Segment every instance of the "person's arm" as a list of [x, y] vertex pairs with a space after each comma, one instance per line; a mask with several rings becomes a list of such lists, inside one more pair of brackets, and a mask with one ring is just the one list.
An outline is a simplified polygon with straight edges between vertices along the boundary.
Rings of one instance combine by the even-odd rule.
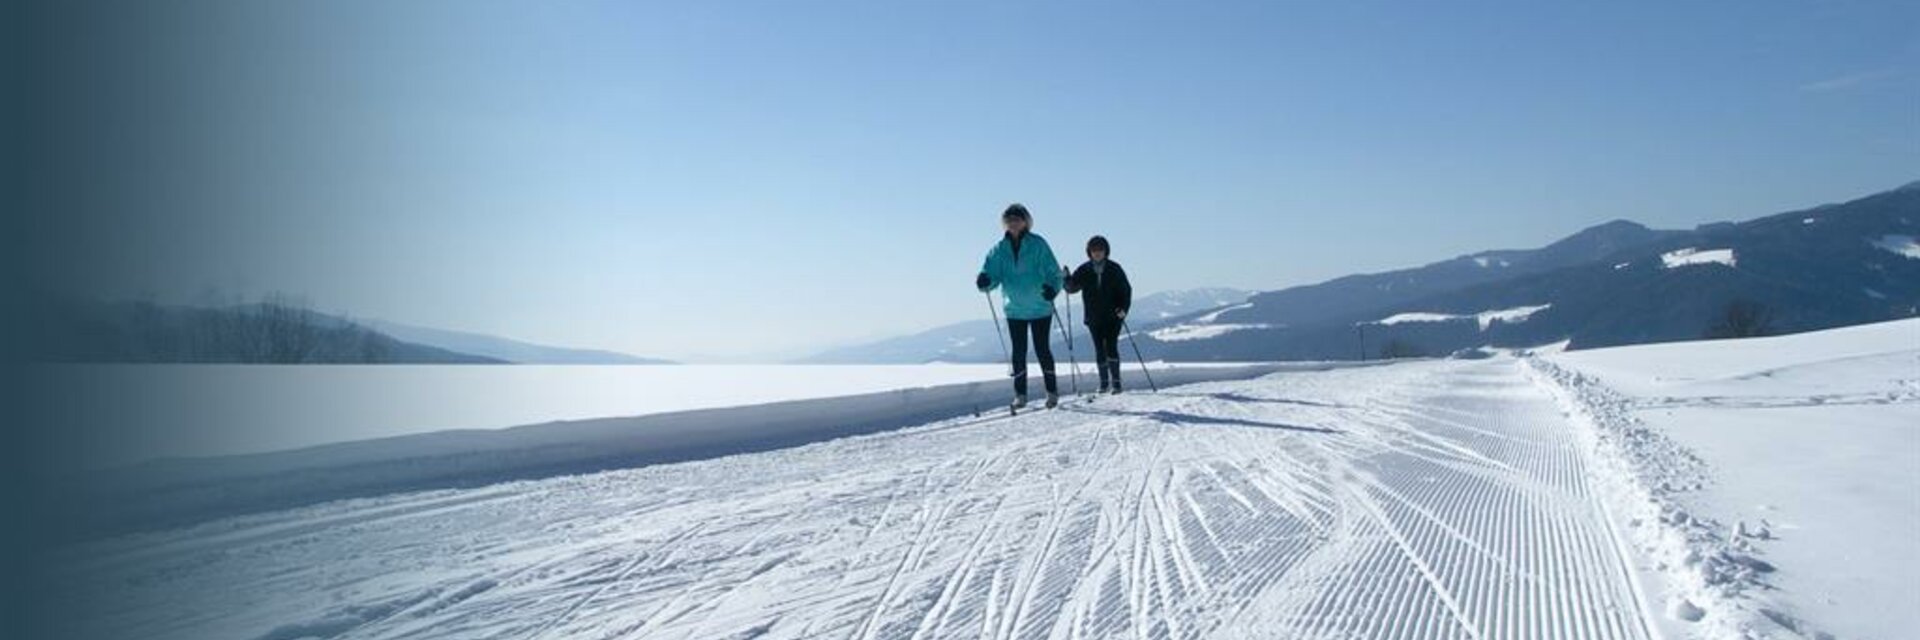
[[1083, 265], [1078, 269], [1073, 271], [1065, 280], [1065, 285], [1064, 289], [1066, 293], [1071, 294], [1077, 293], [1085, 288], [1087, 280], [1087, 274], [1088, 268]]
[[1130, 282], [1124, 270], [1117, 265], [1110, 263], [1109, 267], [1114, 270], [1115, 280], [1115, 308], [1122, 320], [1130, 312], [1132, 289]]
[[1043, 283], [1056, 292], [1060, 291], [1064, 285], [1061, 267], [1049, 246], [1043, 240], [1040, 244], [1041, 254], [1041, 259], [1037, 261], [1045, 271]]
[[983, 292], [988, 292], [997, 287], [1004, 281], [1004, 269], [1002, 265], [1002, 261], [998, 260], [1000, 244], [996, 244], [987, 254], [984, 260], [979, 273], [976, 277], [976, 288]]

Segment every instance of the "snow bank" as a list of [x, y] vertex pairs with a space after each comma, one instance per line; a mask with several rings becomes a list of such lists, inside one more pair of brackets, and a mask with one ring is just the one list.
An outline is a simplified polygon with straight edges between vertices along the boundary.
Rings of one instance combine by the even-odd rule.
[[1920, 469], [1920, 320], [1905, 320], [1789, 336], [1635, 346], [1566, 353], [1532, 361], [1541, 374], [1562, 390], [1569, 412], [1590, 425], [1596, 455], [1625, 479], [1610, 491], [1617, 518], [1664, 584], [1667, 609], [1699, 613], [1695, 628], [1708, 637], [1902, 637], [1920, 626], [1920, 588], [1911, 571], [1920, 561]]
[[[1706, 638], [1741, 638], [1740, 630], [1755, 625], [1755, 615], [1739, 604], [1743, 593], [1763, 587], [1750, 571], [1742, 571], [1721, 538], [1719, 524], [1696, 519], [1674, 497], [1676, 493], [1700, 489], [1708, 480], [1706, 465], [1697, 455], [1633, 418], [1628, 401], [1588, 377], [1545, 360], [1528, 360], [1538, 378], [1553, 391], [1569, 417], [1574, 420], [1581, 443], [1596, 468], [1597, 489], [1621, 537], [1616, 543], [1651, 562], [1636, 576], [1646, 609], [1668, 612], [1668, 623], [1699, 623]], [[1663, 594], [1647, 587], [1649, 580], [1665, 586]]]
[[[222, 516], [284, 508], [332, 500], [425, 489], [480, 486], [504, 481], [584, 473], [776, 449], [936, 421], [978, 412], [999, 413], [1010, 394], [1006, 380], [996, 380], [725, 408], [704, 409], [630, 417], [559, 421], [493, 430], [454, 430], [317, 446], [289, 451], [207, 458], [163, 460], [92, 473], [87, 479], [94, 520], [79, 526], [104, 533], [186, 524]], [[1156, 365], [1153, 378], [1163, 386], [1201, 381], [1243, 379], [1280, 371], [1320, 370], [1356, 366], [1348, 363], [1279, 363], [1220, 365]], [[1081, 388], [1092, 388], [1092, 379], [1080, 380]]]
[[1524, 322], [1533, 315], [1551, 307], [1551, 303], [1541, 305], [1525, 306], [1496, 310], [1490, 310], [1468, 315], [1463, 315], [1429, 312], [1411, 312], [1398, 314], [1373, 322], [1380, 325], [1393, 325], [1405, 323], [1444, 322], [1473, 320], [1477, 322], [1481, 331], [1487, 331], [1495, 322], [1508, 323]]
[[1730, 267], [1736, 266], [1736, 257], [1732, 249], [1700, 250], [1696, 248], [1687, 248], [1665, 253], [1661, 257], [1664, 268], [1671, 269], [1688, 266], [1694, 266], [1712, 264], [1720, 264]]

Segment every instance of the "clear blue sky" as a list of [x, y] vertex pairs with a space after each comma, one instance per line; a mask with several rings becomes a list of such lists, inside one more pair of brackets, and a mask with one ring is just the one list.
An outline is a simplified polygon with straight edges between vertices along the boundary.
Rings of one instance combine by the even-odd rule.
[[1535, 246], [1614, 217], [1667, 227], [1755, 216], [1860, 196], [1920, 178], [1920, 2], [1085, 2], [260, 2], [219, 4], [171, 15], [192, 36], [162, 43], [174, 108], [219, 131], [165, 225], [215, 231], [164, 246], [127, 249], [168, 267], [139, 286], [175, 298], [204, 289], [301, 292], [320, 307], [391, 320], [668, 357], [768, 357], [985, 315], [970, 280], [1008, 201], [1026, 202], [1062, 256], [1076, 256], [1089, 233], [1106, 233], [1144, 291], [1215, 285], [1269, 290], [1350, 273], [1418, 264], [1481, 249]]

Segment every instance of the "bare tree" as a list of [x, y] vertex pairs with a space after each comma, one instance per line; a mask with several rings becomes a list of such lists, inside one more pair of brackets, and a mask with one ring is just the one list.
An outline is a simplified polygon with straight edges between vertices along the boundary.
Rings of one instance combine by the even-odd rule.
[[320, 317], [299, 299], [276, 293], [268, 296], [250, 309], [251, 323], [254, 328], [257, 361], [280, 364], [294, 364], [310, 362], [326, 339], [327, 327], [323, 326]]
[[1771, 309], [1762, 303], [1746, 299], [1735, 299], [1725, 306], [1719, 319], [1707, 330], [1706, 337], [1712, 339], [1741, 338], [1763, 336], [1773, 333], [1773, 314]]
[[1380, 358], [1385, 359], [1414, 358], [1427, 356], [1426, 352], [1418, 346], [1398, 338], [1392, 338], [1380, 350]]

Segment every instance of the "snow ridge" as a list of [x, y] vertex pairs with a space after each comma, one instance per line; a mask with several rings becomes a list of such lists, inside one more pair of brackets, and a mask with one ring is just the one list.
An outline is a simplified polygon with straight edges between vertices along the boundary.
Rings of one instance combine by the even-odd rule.
[[1763, 606], [1754, 596], [1768, 588], [1762, 576], [1775, 568], [1757, 557], [1754, 541], [1763, 536], [1692, 514], [1675, 497], [1702, 488], [1709, 480], [1706, 464], [1696, 454], [1632, 417], [1632, 402], [1592, 378], [1539, 358], [1525, 358], [1531, 375], [1557, 398], [1598, 470], [1595, 482], [1617, 530], [1621, 529], [1640, 556], [1653, 562], [1652, 572], [1664, 583], [1664, 593], [1651, 593], [1636, 580], [1648, 610], [1656, 609], [1655, 596], [1665, 599], [1661, 609], [1676, 623], [1693, 623], [1689, 637], [1730, 640], [1766, 637], [1781, 629], [1808, 631], [1801, 623]]

